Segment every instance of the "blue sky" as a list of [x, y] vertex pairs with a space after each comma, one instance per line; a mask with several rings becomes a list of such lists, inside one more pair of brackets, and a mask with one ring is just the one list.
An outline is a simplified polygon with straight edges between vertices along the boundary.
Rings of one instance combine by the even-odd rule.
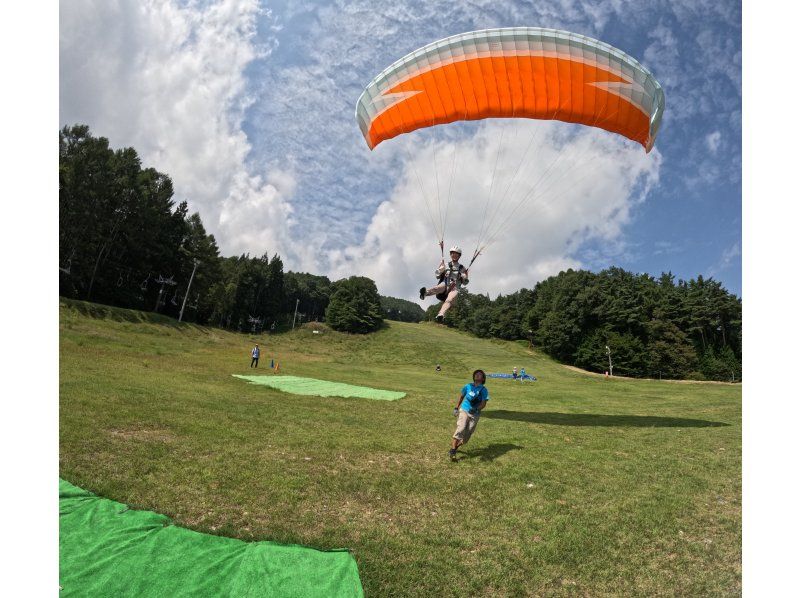
[[[225, 253], [279, 251], [290, 267], [337, 277], [359, 273], [375, 278], [381, 292], [409, 298], [428, 280], [439, 255], [435, 236], [423, 213], [421, 196], [433, 188], [432, 158], [464, 161], [454, 175], [455, 202], [450, 209], [446, 243], [461, 243], [469, 253], [479, 222], [489, 164], [498, 150], [510, 173], [530, 138], [537, 142], [520, 178], [537, 179], [546, 157], [557, 148], [565, 154], [548, 196], [524, 206], [519, 219], [476, 263], [471, 288], [494, 295], [527, 286], [568, 266], [597, 270], [613, 265], [655, 275], [671, 270], [677, 277], [714, 276], [733, 292], [741, 295], [741, 10], [739, 2], [623, 2], [348, 2], [123, 2], [108, 4], [75, 0], [60, 7], [60, 125], [85, 122], [116, 146], [134, 145], [147, 163], [173, 176], [177, 196], [199, 212]], [[655, 150], [648, 155], [628, 141], [575, 132], [575, 127], [531, 122], [512, 130], [506, 121], [473, 123], [396, 139], [369, 152], [352, 115], [356, 99], [372, 78], [393, 61], [430, 42], [464, 31], [507, 26], [553, 27], [596, 37], [623, 50], [647, 66], [664, 87], [667, 107]], [[574, 157], [574, 170], [602, 165], [581, 187], [567, 169]], [[431, 186], [420, 190], [415, 173]]]

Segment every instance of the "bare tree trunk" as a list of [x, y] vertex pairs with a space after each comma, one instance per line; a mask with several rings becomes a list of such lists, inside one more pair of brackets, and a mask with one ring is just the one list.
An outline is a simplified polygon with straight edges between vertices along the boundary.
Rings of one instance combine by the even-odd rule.
[[94, 266], [88, 289], [87, 291], [86, 300], [89, 301], [99, 265], [103, 259], [103, 254], [106, 249], [108, 245], [108, 241], [103, 243], [101, 247], [96, 260]]
[[116, 234], [117, 226], [119, 222], [119, 218], [115, 222], [108, 238], [102, 245], [96, 259], [89, 286], [87, 291], [86, 300], [89, 301], [90, 299], [93, 286], [100, 263], [104, 258], [103, 253], [106, 252], [106, 258], [109, 252], [110, 254], [110, 248], [115, 238]]

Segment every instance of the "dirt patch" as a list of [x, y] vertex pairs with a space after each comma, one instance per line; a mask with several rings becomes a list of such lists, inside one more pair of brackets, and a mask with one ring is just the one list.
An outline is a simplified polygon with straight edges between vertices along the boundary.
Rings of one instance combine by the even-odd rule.
[[177, 436], [172, 432], [166, 429], [112, 429], [107, 431], [111, 436], [128, 440], [136, 440], [148, 442], [171, 442], [177, 439]]

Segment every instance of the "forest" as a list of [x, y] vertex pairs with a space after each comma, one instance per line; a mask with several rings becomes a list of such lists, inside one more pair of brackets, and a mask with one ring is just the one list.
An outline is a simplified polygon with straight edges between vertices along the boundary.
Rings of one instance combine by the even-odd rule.
[[[221, 256], [214, 236], [206, 232], [199, 213], [189, 213], [187, 202], [175, 203], [171, 177], [143, 164], [134, 148], [111, 149], [107, 138], [93, 136], [86, 124], [63, 128], [59, 134], [59, 293], [65, 297], [161, 313], [183, 320], [241, 331], [280, 332], [307, 321], [325, 322], [336, 330], [364, 334], [380, 329], [385, 319], [415, 322], [434, 319], [439, 307], [434, 304], [425, 311], [412, 301], [379, 295], [375, 282], [359, 275], [333, 282], [325, 276], [287, 271], [279, 254]], [[612, 267], [598, 273], [570, 269], [539, 282], [533, 288], [494, 298], [464, 290], [443, 323], [480, 337], [521, 340], [561, 362], [597, 372], [636, 377], [733, 381], [742, 379], [742, 302], [717, 281], [700, 276], [685, 282], [666, 272], [657, 278]]]
[[[443, 323], [480, 336], [512, 340], [523, 339], [561, 362], [592, 371], [635, 377], [731, 381], [741, 381], [742, 328], [742, 304], [740, 299], [723, 288], [720, 282], [700, 276], [688, 281], [678, 280], [669, 272], [655, 278], [647, 274], [635, 274], [613, 266], [598, 273], [582, 270], [563, 271], [536, 284], [532, 290], [526, 289], [490, 300], [488, 296], [463, 292]], [[432, 320], [437, 312], [437, 306], [430, 306], [425, 319]]]

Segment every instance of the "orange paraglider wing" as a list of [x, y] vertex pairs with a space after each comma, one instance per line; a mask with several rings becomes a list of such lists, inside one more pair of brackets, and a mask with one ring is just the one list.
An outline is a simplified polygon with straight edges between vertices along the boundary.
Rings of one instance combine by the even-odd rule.
[[402, 58], [380, 74], [368, 85], [357, 102], [356, 118], [366, 141], [371, 149], [387, 139], [424, 127], [461, 120], [475, 120], [494, 117], [552, 119], [598, 127], [622, 135], [643, 145], [648, 152], [653, 147], [664, 109], [664, 93], [652, 74], [633, 58], [605, 43], [580, 35], [558, 30], [535, 28], [487, 29], [458, 35], [428, 45]]

